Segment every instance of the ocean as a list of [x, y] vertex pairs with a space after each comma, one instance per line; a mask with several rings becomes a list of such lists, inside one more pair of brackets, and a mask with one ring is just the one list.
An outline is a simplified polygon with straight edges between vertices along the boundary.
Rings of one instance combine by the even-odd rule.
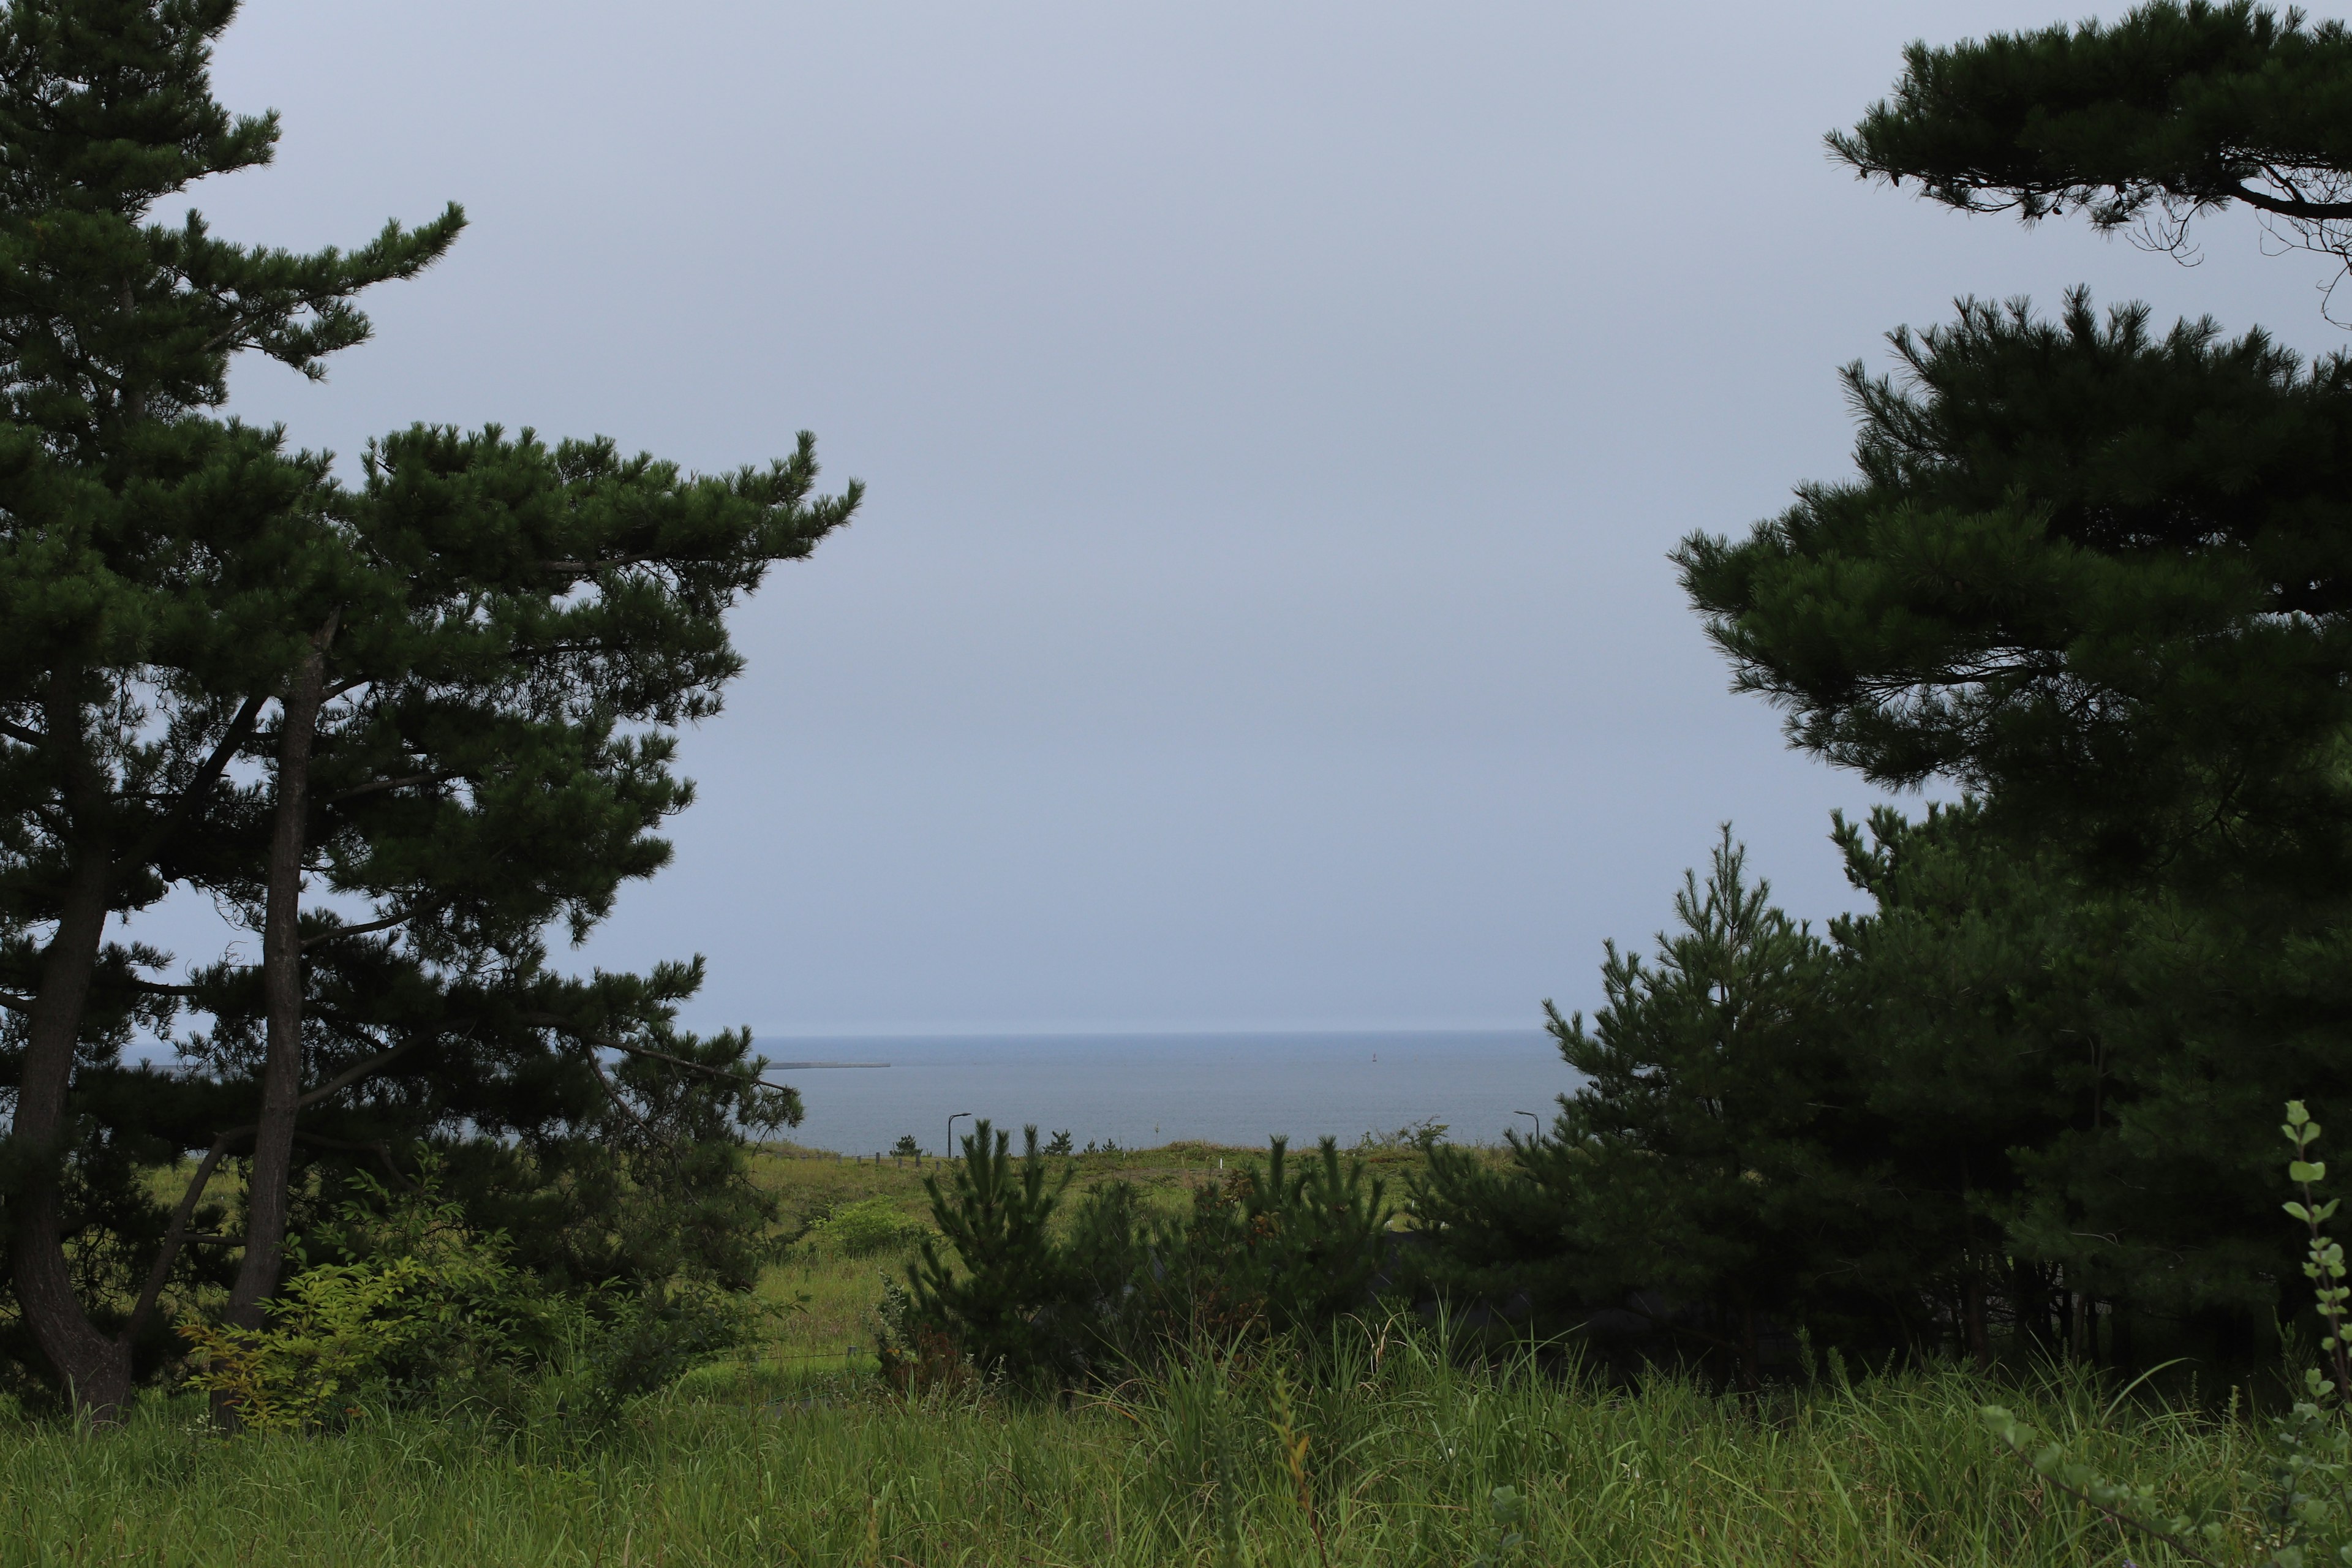
[[932, 1153], [943, 1150], [950, 1115], [969, 1111], [1013, 1132], [1016, 1149], [1024, 1123], [1070, 1131], [1077, 1146], [1108, 1139], [1130, 1149], [1187, 1139], [1249, 1146], [1286, 1133], [1297, 1148], [1328, 1134], [1347, 1142], [1429, 1121], [1443, 1122], [1456, 1142], [1499, 1142], [1506, 1128], [1534, 1126], [1520, 1111], [1534, 1111], [1547, 1126], [1575, 1079], [1547, 1034], [1530, 1029], [1504, 1031], [1049, 1035], [761, 1038], [756, 1048], [780, 1065], [769, 1075], [801, 1090], [807, 1119], [786, 1137], [805, 1145], [859, 1155], [887, 1151], [904, 1134]]

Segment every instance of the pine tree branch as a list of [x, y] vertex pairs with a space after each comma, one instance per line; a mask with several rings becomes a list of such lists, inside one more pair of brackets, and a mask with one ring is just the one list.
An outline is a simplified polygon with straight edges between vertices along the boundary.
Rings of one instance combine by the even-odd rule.
[[236, 752], [254, 730], [268, 698], [257, 695], [245, 699], [217, 743], [177, 797], [170, 812], [142, 846], [140, 859], [183, 833]]
[[413, 1193], [421, 1193], [425, 1190], [415, 1181], [399, 1170], [387, 1143], [383, 1141], [363, 1142], [337, 1139], [316, 1133], [298, 1130], [294, 1135], [297, 1141], [328, 1148], [374, 1153], [395, 1182]]
[[425, 900], [395, 914], [359, 924], [338, 926], [304, 939], [298, 945], [304, 952], [324, 942], [390, 929], [427, 913], [447, 903], [447, 900]]
[[[794, 1086], [773, 1081], [742, 1068], [730, 1068], [694, 1060], [648, 1047], [629, 1045], [608, 1037], [574, 1034], [576, 1037], [593, 1047], [611, 1049], [625, 1054], [668, 1062], [711, 1078], [739, 1082], [747, 1081], [761, 1087], [788, 1089]], [[567, 1033], [574, 1033], [551, 1016], [540, 1015], [532, 1017], [532, 1022]]]
[[[668, 1062], [711, 1077], [739, 1079], [748, 1075], [742, 1071], [696, 1061], [669, 1053], [601, 1037], [587, 1037], [585, 1043], [629, 1055]], [[755, 1078], [752, 1081], [764, 1081]]]
[[2352, 202], [2327, 202], [2271, 195], [2240, 183], [2231, 186], [2229, 194], [2263, 211], [2284, 216], [2309, 221], [2352, 219]]
[[420, 1037], [413, 1037], [400, 1044], [354, 1064], [323, 1083], [299, 1096], [295, 1102], [297, 1110], [303, 1109], [371, 1075], [415, 1047]]
[[251, 1135], [257, 1129], [250, 1125], [227, 1131], [217, 1135], [192, 1177], [159, 1245], [158, 1253], [133, 1309], [117, 1337], [119, 1344], [131, 1345], [152, 1313], [187, 1238], [187, 1227], [220, 1161], [236, 1138]]
[[446, 782], [464, 776], [454, 770], [411, 774], [398, 778], [377, 781], [345, 791], [326, 799], [320, 804], [331, 806], [369, 795], [424, 784]]
[[656, 1131], [619, 1089], [600, 1060], [591, 1052], [585, 1058], [606, 1092], [609, 1100], [626, 1115], [651, 1144], [677, 1163], [677, 1154], [673, 1143]]
[[25, 744], [37, 747], [46, 747], [48, 743], [48, 738], [42, 731], [9, 721], [0, 720], [0, 735], [16, 740]]

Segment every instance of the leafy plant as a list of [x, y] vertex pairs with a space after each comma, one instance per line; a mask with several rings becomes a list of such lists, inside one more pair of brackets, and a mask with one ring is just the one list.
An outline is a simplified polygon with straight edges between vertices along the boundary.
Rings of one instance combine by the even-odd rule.
[[919, 1222], [901, 1213], [890, 1198], [877, 1196], [838, 1205], [814, 1228], [813, 1237], [851, 1257], [866, 1257], [910, 1245], [925, 1229]]
[[890, 1152], [895, 1158], [918, 1158], [924, 1152], [918, 1140], [910, 1133], [900, 1135], [893, 1145]]
[[413, 1197], [393, 1204], [382, 1186], [362, 1176], [362, 1196], [346, 1202], [321, 1239], [345, 1247], [344, 1260], [312, 1264], [299, 1243], [291, 1250], [296, 1270], [258, 1330], [194, 1321], [180, 1327], [196, 1359], [189, 1382], [229, 1405], [241, 1426], [262, 1431], [308, 1430], [393, 1380], [405, 1361], [446, 1375], [459, 1363], [476, 1363], [511, 1357], [526, 1343], [522, 1321], [547, 1316], [532, 1283], [511, 1264], [502, 1233], [478, 1234], [467, 1224], [459, 1205], [440, 1198], [429, 1167], [426, 1186]]
[[1491, 1534], [1489, 1544], [1473, 1559], [1473, 1568], [1497, 1568], [1515, 1558], [1529, 1539], [1525, 1531], [1528, 1512], [1525, 1499], [1511, 1486], [1494, 1487], [1487, 1500]]
[[[2308, 1158], [2322, 1131], [2300, 1100], [2288, 1102], [2283, 1131], [2294, 1149], [2286, 1174], [2300, 1194], [2283, 1208], [2307, 1229], [2307, 1248], [2303, 1271], [2314, 1285], [2315, 1306], [2326, 1330], [2319, 1344], [2326, 1364], [2305, 1369], [2303, 1394], [2287, 1414], [2272, 1419], [2266, 1449], [2271, 1493], [2261, 1568], [2305, 1568], [2322, 1560], [2352, 1563], [2352, 1349], [2347, 1349], [2347, 1302], [2352, 1299], [2344, 1251], [2321, 1227], [2336, 1215], [2340, 1200], [2319, 1201], [2314, 1185], [2326, 1178], [2326, 1163]], [[2191, 1560], [2221, 1568], [2222, 1560], [2209, 1553], [2224, 1537], [2221, 1524], [2165, 1511], [2148, 1489], [2114, 1479], [2040, 1434], [2001, 1405], [1987, 1405], [1980, 1414], [1990, 1430], [2029, 1460], [2049, 1484], [2122, 1525], [2163, 1541]]]
[[633, 1401], [677, 1381], [688, 1369], [744, 1342], [754, 1314], [740, 1296], [705, 1280], [613, 1281], [566, 1294], [552, 1292], [515, 1262], [505, 1233], [478, 1231], [441, 1189], [438, 1163], [428, 1160], [417, 1192], [395, 1196], [370, 1178], [290, 1255], [296, 1268], [257, 1329], [194, 1321], [179, 1329], [194, 1354], [188, 1382], [226, 1404], [244, 1429], [292, 1432], [332, 1425], [363, 1400], [446, 1407], [470, 1403], [515, 1426], [608, 1426]]

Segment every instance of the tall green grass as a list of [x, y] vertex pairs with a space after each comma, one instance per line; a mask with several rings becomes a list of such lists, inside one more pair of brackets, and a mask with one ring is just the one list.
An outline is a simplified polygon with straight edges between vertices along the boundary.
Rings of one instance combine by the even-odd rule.
[[2164, 1564], [2172, 1559], [2052, 1493], [1983, 1429], [1975, 1410], [1992, 1395], [2191, 1511], [2218, 1510], [2248, 1542], [2260, 1500], [2236, 1491], [2253, 1454], [2242, 1424], [2110, 1395], [2074, 1373], [2000, 1390], [1955, 1370], [1920, 1372], [1745, 1400], [1666, 1378], [1613, 1392], [1528, 1355], [1466, 1370], [1438, 1352], [1429, 1333], [1393, 1328], [1349, 1335], [1310, 1359], [1290, 1351], [1200, 1357], [1163, 1376], [1057, 1405], [974, 1392], [906, 1400], [865, 1377], [701, 1379], [600, 1439], [556, 1431], [500, 1431], [467, 1415], [362, 1415], [348, 1430], [317, 1437], [220, 1437], [188, 1400], [152, 1400], [122, 1431], [0, 1424], [0, 1562], [37, 1563], [597, 1564]]

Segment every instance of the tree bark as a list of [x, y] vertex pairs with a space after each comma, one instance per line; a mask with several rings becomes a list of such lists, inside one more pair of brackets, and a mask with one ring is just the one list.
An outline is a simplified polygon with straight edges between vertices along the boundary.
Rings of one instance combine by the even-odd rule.
[[340, 617], [332, 614], [312, 637], [310, 649], [290, 679], [283, 700], [261, 963], [266, 1010], [266, 1046], [261, 1102], [248, 1170], [248, 1224], [244, 1253], [226, 1313], [228, 1322], [249, 1330], [262, 1327], [263, 1303], [277, 1289], [290, 1202], [290, 1161], [300, 1094], [303, 1001], [299, 920], [307, 832], [309, 773], [324, 686], [326, 655]]
[[[132, 1331], [110, 1338], [93, 1325], [80, 1302], [64, 1251], [58, 1177], [77, 1045], [115, 886], [114, 847], [94, 834], [106, 811], [105, 788], [92, 779], [82, 745], [79, 701], [68, 677], [53, 676], [45, 703], [44, 728], [51, 745], [59, 748], [68, 814], [85, 835], [71, 846], [72, 868], [56, 931], [46, 948], [27, 1023], [24, 1068], [9, 1142], [24, 1163], [24, 1185], [10, 1198], [13, 1222], [9, 1250], [14, 1286], [28, 1331], [58, 1373], [78, 1411], [100, 1424], [119, 1420], [130, 1398]], [[198, 768], [178, 805], [145, 849], [152, 851], [189, 823], [259, 710], [250, 702], [241, 709], [212, 756]]]
[[22, 1077], [10, 1140], [25, 1171], [24, 1184], [12, 1198], [11, 1281], [27, 1327], [59, 1376], [76, 1410], [104, 1425], [120, 1420], [131, 1393], [129, 1352], [95, 1328], [81, 1306], [64, 1252], [58, 1173], [79, 1024], [103, 936], [110, 877], [104, 854], [83, 852], [60, 909], [58, 928], [44, 952], [38, 988], [29, 1015]]
[[2021, 1351], [2050, 1352], [2057, 1348], [2052, 1330], [2052, 1313], [2049, 1287], [2037, 1266], [2013, 1258], [2011, 1268], [2011, 1300]]
[[1991, 1357], [1986, 1318], [1984, 1284], [1972, 1263], [1963, 1290], [1963, 1309], [1964, 1329], [1968, 1351], [1977, 1370], [1981, 1373], [1991, 1370]]

